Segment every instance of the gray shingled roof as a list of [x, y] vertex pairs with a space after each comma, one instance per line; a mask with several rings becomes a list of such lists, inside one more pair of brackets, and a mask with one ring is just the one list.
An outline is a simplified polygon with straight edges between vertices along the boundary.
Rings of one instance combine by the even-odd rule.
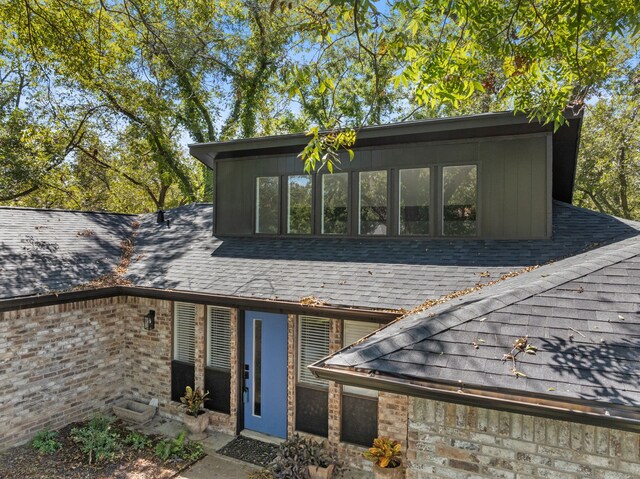
[[0, 207], [0, 298], [10, 298], [66, 290], [86, 283], [110, 272], [119, 262], [121, 254], [120, 242], [132, 234], [131, 224], [133, 217], [128, 215], [20, 208]]
[[[553, 240], [513, 241], [419, 239], [255, 238], [217, 238], [212, 235], [212, 205], [194, 204], [165, 212], [170, 225], [156, 223], [155, 213], [136, 217], [104, 214], [5, 208], [0, 208], [0, 297], [5, 298], [46, 292], [67, 290], [110, 272], [120, 259], [120, 242], [131, 235], [131, 221], [140, 221], [135, 250], [128, 274], [134, 286], [249, 298], [298, 302], [302, 297], [311, 296], [334, 306], [389, 309], [412, 308], [427, 300], [497, 279], [503, 274], [528, 266], [568, 256], [592, 247], [638, 234], [637, 224], [555, 202]], [[85, 228], [94, 231], [93, 236], [78, 236]]]
[[[640, 237], [636, 236], [541, 268], [516, 278], [397, 321], [375, 333], [362, 342], [326, 360], [323, 367], [354, 370], [412, 381], [426, 381], [460, 385], [464, 388], [497, 389], [502, 391], [603, 402], [636, 407], [640, 404], [640, 261]], [[514, 377], [511, 362], [502, 360], [504, 354], [509, 353], [515, 339], [529, 335], [529, 343], [539, 348], [535, 355], [522, 355], [516, 366], [527, 378]]]
[[484, 240], [403, 239], [267, 238], [250, 237], [221, 239], [212, 237], [212, 214], [210, 205], [192, 205], [168, 212], [165, 217], [170, 219], [170, 227], [156, 224], [154, 215], [142, 218], [135, 254], [142, 256], [130, 266], [129, 277], [137, 286], [297, 302], [303, 297], [313, 296], [334, 306], [389, 309], [412, 308], [427, 300], [497, 279], [505, 273], [568, 256], [592, 247], [638, 234], [638, 225], [561, 203], [554, 203], [554, 239], [529, 241], [515, 240], [488, 241]]

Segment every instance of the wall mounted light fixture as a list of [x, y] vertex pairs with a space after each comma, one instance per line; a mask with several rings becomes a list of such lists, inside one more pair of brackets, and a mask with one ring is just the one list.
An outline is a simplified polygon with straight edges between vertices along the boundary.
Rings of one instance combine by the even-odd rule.
[[149, 310], [149, 312], [144, 316], [143, 321], [144, 329], [147, 330], [151, 330], [155, 329], [155, 311], [153, 310]]

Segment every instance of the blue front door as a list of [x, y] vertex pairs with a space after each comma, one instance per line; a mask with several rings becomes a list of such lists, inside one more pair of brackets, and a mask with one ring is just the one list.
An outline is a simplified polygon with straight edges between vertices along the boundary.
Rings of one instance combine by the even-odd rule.
[[286, 438], [287, 420], [287, 316], [282, 314], [276, 314], [246, 311], [245, 316], [245, 345], [244, 380], [245, 390], [243, 395], [244, 407], [244, 428], [282, 438]]

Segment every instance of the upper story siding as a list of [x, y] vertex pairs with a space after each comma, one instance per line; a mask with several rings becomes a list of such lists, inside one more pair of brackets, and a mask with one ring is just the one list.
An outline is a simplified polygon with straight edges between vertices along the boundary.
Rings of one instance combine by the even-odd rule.
[[[341, 237], [407, 237], [415, 236], [435, 238], [520, 239], [527, 240], [550, 238], [552, 233], [552, 200], [571, 203], [575, 177], [576, 162], [582, 116], [567, 110], [567, 123], [554, 131], [553, 126], [530, 121], [526, 115], [507, 112], [434, 119], [367, 127], [358, 130], [353, 161], [345, 152], [337, 169], [342, 176], [329, 179], [327, 172], [321, 169], [304, 178], [289, 178], [304, 174], [304, 165], [298, 155], [310, 139], [304, 133], [189, 145], [191, 154], [215, 171], [214, 232], [217, 236], [286, 235], [323, 236], [339, 232]], [[297, 206], [287, 209], [290, 197]]]
[[[551, 233], [551, 199], [552, 133], [537, 133], [514, 136], [357, 148], [352, 162], [345, 157], [339, 166], [341, 171], [350, 173], [349, 236], [358, 236], [358, 175], [359, 171], [387, 171], [389, 200], [390, 204], [388, 236], [398, 236], [398, 173], [401, 168], [431, 167], [432, 184], [431, 195], [432, 236], [442, 237], [442, 167], [457, 165], [477, 165], [477, 234], [472, 237], [492, 239], [529, 239], [548, 238]], [[294, 153], [280, 155], [254, 156], [219, 160], [215, 161], [216, 185], [216, 206], [215, 231], [217, 235], [253, 235], [255, 230], [256, 210], [256, 177], [279, 177], [281, 194], [279, 234], [286, 234], [286, 185], [288, 176], [304, 174], [303, 162]], [[314, 173], [313, 198], [314, 221], [313, 234], [320, 234], [320, 176], [327, 172]]]

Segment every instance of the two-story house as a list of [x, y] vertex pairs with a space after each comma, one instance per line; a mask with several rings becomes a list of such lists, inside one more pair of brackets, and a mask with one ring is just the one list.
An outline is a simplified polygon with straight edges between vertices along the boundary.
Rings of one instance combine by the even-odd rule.
[[[163, 414], [174, 414], [185, 386], [194, 384], [212, 392], [207, 404], [211, 427], [237, 434], [247, 430], [286, 439], [297, 431], [326, 439], [350, 463], [367, 468], [360, 455], [377, 435], [392, 436], [404, 443], [410, 477], [515, 477], [520, 471], [539, 478], [547, 471], [577, 475], [580, 467], [623, 473], [640, 466], [638, 436], [634, 431], [640, 390], [638, 363], [640, 225], [571, 206], [581, 119], [573, 115], [558, 131], [509, 112], [362, 128], [351, 161], [345, 156], [336, 171], [305, 172], [298, 155], [309, 138], [302, 134], [190, 145], [190, 152], [215, 172], [215, 202], [181, 207], [158, 215], [134, 216], [0, 208], [1, 340], [8, 344], [0, 371], [0, 388], [11, 388], [12, 398], [0, 406], [3, 415], [25, 407], [19, 398], [36, 388], [52, 401], [50, 427], [62, 426], [73, 415], [101, 409], [125, 397], [159, 400]], [[16, 419], [0, 435], [3, 443], [20, 441], [34, 432]], [[64, 407], [68, 384], [89, 383], [91, 393], [73, 392], [83, 406]], [[512, 343], [523, 337], [539, 352], [520, 356]], [[154, 328], [143, 328], [143, 317], [154, 312]], [[596, 435], [607, 436], [607, 447], [598, 447]], [[588, 453], [600, 464], [589, 467]], [[124, 239], [135, 247], [117, 248]], [[47, 353], [44, 344], [60, 344]], [[557, 432], [569, 428], [569, 440]], [[573, 433], [582, 446], [573, 449]]]

